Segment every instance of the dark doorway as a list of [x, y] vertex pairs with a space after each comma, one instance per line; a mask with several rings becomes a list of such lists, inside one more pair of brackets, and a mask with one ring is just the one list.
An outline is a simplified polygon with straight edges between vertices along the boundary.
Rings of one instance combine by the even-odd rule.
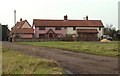
[[53, 38], [53, 33], [49, 33], [49, 38], [53, 39], [51, 38]]

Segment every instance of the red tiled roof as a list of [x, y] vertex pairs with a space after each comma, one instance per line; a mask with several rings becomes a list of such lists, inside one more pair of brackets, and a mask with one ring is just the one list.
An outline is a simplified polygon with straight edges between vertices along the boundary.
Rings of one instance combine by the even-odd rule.
[[23, 26], [25, 22], [27, 22], [29, 25], [31, 27], [29, 23], [27, 21], [28, 20], [26, 20], [18, 22], [15, 24], [16, 25], [11, 28], [11, 33], [34, 33], [34, 30], [31, 28], [22, 28], [22, 26]]
[[34, 33], [34, 29], [30, 28], [18, 28], [14, 29], [10, 32], [15, 33], [26, 33], [24, 34], [28, 33], [26, 34], [30, 33], [28, 34], [33, 33]]
[[92, 27], [90, 26], [95, 27], [103, 27], [103, 22], [102, 24], [101, 20], [65, 20], [67, 21], [63, 20], [46, 20], [38, 19], [34, 19], [33, 21], [33, 25], [38, 26], [72, 26], [85, 27]]
[[[15, 24], [16, 25], [12, 27], [12, 29], [17, 28], [21, 28], [24, 24], [26, 21], [29, 25], [31, 25], [27, 22], [27, 20], [22, 21], [18, 22]], [[31, 27], [32, 26], [30, 26], [30, 27]]]
[[16, 25], [12, 27], [12, 29], [15, 28], [21, 28], [25, 22], [26, 21], [21, 21], [19, 22], [18, 22], [15, 24]]
[[77, 32], [80, 33], [98, 33], [97, 29], [78, 29]]

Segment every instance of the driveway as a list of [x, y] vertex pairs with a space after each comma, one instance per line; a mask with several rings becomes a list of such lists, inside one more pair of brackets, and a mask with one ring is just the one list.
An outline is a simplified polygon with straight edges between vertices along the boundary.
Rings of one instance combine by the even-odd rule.
[[19, 51], [25, 54], [32, 56], [36, 56], [42, 58], [55, 60], [58, 64], [58, 65], [62, 67], [68, 72], [74, 74], [118, 74], [118, 58], [110, 57], [101, 56], [93, 55], [82, 53], [71, 52], [66, 50], [55, 49], [53, 48], [49, 48], [38, 46], [26, 45], [14, 43], [7, 42], [3, 42], [2, 44], [3, 46], [14, 50]]

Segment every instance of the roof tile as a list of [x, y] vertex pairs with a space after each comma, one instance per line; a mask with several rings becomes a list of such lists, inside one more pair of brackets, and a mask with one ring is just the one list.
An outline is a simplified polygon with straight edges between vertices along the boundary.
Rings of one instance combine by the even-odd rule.
[[33, 21], [33, 25], [38, 26], [72, 26], [85, 27], [92, 27], [90, 26], [97, 27], [103, 27], [103, 22], [102, 24], [101, 20], [46, 20], [38, 19], [34, 19]]
[[23, 34], [28, 33], [26, 34], [34, 33], [34, 29], [30, 28], [17, 28], [15, 29], [14, 29], [10, 32], [15, 33], [25, 33]]

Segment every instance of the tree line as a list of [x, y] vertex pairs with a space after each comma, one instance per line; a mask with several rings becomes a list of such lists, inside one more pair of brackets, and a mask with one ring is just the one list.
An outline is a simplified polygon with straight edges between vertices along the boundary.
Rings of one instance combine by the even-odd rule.
[[105, 36], [106, 35], [110, 35], [108, 36], [112, 37], [113, 40], [120, 40], [120, 29], [116, 30], [115, 26], [114, 28], [112, 24], [108, 25], [107, 23], [106, 27], [104, 27], [103, 31]]

